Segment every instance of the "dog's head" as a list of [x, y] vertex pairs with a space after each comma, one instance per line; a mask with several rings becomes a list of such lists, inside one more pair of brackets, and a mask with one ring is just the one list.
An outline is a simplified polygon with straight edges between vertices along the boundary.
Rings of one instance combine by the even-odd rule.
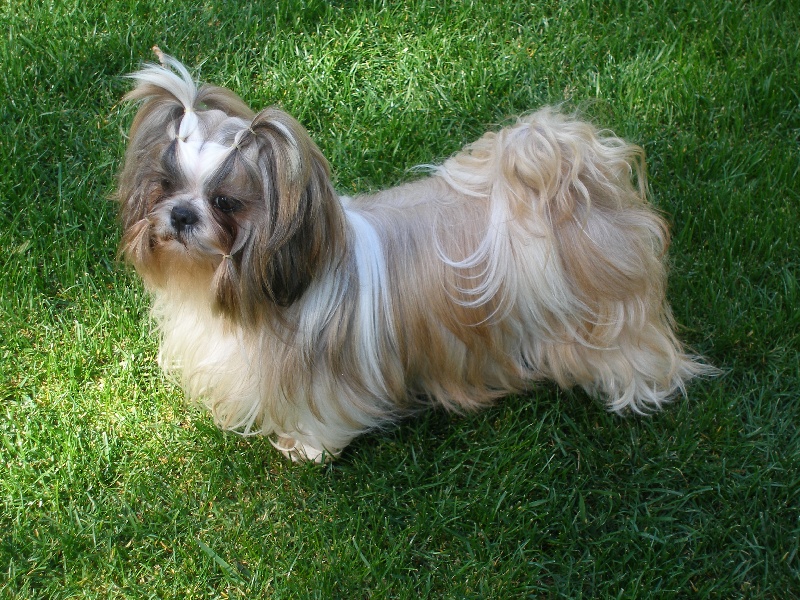
[[159, 53], [162, 65], [150, 65], [130, 76], [138, 83], [125, 99], [141, 102], [130, 132], [130, 139], [117, 189], [123, 230], [121, 250], [152, 289], [208, 291], [215, 308], [234, 319], [252, 323], [277, 307], [289, 306], [303, 294], [317, 272], [337, 246], [341, 210], [331, 186], [327, 161], [296, 119], [273, 107], [255, 114], [237, 95], [221, 87], [196, 85], [185, 67], [173, 58]]

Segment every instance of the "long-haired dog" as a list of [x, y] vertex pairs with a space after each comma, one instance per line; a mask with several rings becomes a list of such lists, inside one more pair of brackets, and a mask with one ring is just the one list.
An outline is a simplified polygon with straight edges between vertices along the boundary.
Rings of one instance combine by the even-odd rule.
[[650, 412], [681, 391], [688, 380], [708, 370], [701, 360], [686, 353], [674, 333], [673, 319], [665, 298], [668, 227], [647, 201], [643, 149], [549, 107], [519, 119], [516, 124], [482, 137], [417, 181], [370, 195], [343, 198], [333, 190], [327, 161], [299, 122], [275, 107], [255, 113], [234, 93], [216, 86], [197, 86], [183, 64], [159, 52], [162, 65], [149, 65], [131, 76], [137, 83], [126, 99], [140, 102], [119, 182], [124, 254], [150, 290], [161, 339], [160, 365], [178, 379], [189, 397], [203, 401], [224, 429], [267, 435], [281, 452], [294, 459], [319, 461], [338, 454], [358, 434], [404, 417], [427, 403], [467, 412], [545, 379], [604, 398], [612, 411]]

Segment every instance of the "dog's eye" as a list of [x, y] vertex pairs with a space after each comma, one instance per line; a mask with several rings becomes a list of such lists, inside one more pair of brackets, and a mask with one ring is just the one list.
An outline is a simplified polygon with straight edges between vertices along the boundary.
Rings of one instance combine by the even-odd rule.
[[171, 193], [173, 188], [172, 183], [167, 179], [165, 178], [160, 181], [160, 185], [163, 193], [167, 194]]
[[240, 208], [241, 204], [237, 199], [223, 195], [218, 195], [212, 198], [212, 203], [215, 208], [224, 213], [232, 213], [236, 211]]

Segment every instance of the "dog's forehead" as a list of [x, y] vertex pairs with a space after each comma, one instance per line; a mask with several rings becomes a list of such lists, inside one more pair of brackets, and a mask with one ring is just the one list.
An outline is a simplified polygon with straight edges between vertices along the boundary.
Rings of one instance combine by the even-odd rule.
[[202, 124], [202, 130], [205, 138], [210, 141], [229, 146], [233, 144], [233, 141], [237, 133], [249, 127], [250, 123], [241, 118], [230, 116], [219, 110], [207, 110], [199, 113], [199, 117]]
[[209, 179], [221, 166], [230, 151], [229, 147], [213, 142], [199, 139], [178, 140], [177, 156], [180, 168], [188, 180], [198, 183], [202, 183]]
[[201, 186], [206, 184], [219, 170], [232, 151], [236, 134], [250, 125], [239, 117], [230, 117], [218, 109], [199, 112], [195, 114], [187, 113], [180, 124], [174, 158], [180, 171], [186, 179]]

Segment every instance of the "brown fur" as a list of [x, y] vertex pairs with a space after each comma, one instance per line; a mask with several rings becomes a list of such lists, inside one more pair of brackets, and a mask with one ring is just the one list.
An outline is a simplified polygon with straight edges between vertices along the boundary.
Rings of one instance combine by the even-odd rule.
[[[580, 120], [545, 108], [496, 133], [488, 133], [418, 181], [375, 194], [340, 199], [332, 189], [328, 164], [301, 124], [274, 107], [255, 114], [230, 91], [208, 86], [197, 89], [182, 64], [163, 56], [166, 67], [149, 67], [134, 76], [140, 84], [127, 98], [143, 102], [134, 121], [119, 186], [124, 253], [154, 293], [154, 313], [162, 334], [161, 362], [168, 371], [177, 373], [189, 396], [205, 400], [223, 427], [275, 436], [281, 450], [292, 457], [319, 460], [327, 453], [336, 454], [359, 432], [391, 422], [432, 401], [452, 411], [474, 410], [544, 378], [606, 398], [611, 410], [649, 412], [682, 391], [687, 380], [713, 371], [682, 348], [666, 298], [666, 252], [670, 240], [664, 219], [648, 204], [643, 150]], [[176, 210], [192, 216], [190, 224], [176, 221]]]

